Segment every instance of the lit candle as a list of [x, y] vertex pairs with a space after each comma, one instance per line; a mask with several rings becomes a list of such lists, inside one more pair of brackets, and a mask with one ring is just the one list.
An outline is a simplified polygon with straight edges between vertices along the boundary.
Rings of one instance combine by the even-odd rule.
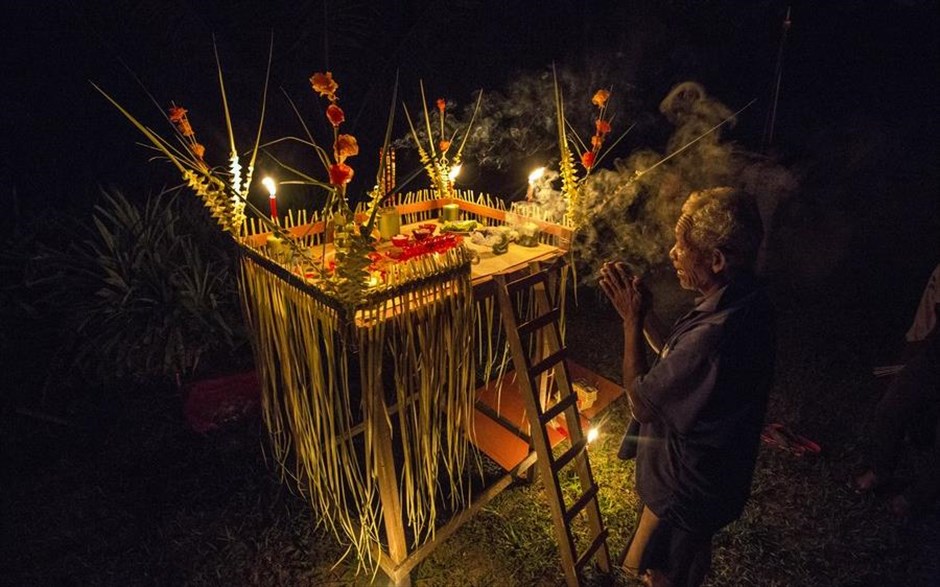
[[451, 183], [453, 183], [460, 173], [463, 166], [458, 164], [451, 168], [448, 174], [448, 178]]
[[276, 198], [277, 184], [271, 177], [266, 177], [262, 179], [262, 184], [265, 186], [269, 193], [270, 215], [272, 220], [276, 221], [278, 217]]
[[528, 177], [528, 188], [526, 196], [526, 201], [532, 201], [534, 197], [535, 193], [535, 185], [536, 181], [542, 177], [545, 171], [545, 167], [539, 167], [531, 172]]
[[587, 442], [590, 443], [594, 442], [599, 436], [599, 428], [593, 427], [588, 430], [587, 436]]
[[459, 205], [454, 203], [451, 203], [443, 205], [441, 217], [442, 221], [447, 222], [457, 222], [459, 219]]

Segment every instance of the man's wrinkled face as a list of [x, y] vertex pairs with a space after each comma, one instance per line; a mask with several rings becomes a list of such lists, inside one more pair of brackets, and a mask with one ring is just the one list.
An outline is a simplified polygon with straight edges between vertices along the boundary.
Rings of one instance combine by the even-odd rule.
[[696, 250], [689, 242], [686, 236], [688, 232], [689, 225], [680, 221], [676, 227], [676, 243], [671, 249], [669, 255], [673, 265], [676, 270], [680, 285], [683, 289], [696, 290], [702, 293], [709, 291], [715, 280], [715, 276], [712, 270], [710, 256]]

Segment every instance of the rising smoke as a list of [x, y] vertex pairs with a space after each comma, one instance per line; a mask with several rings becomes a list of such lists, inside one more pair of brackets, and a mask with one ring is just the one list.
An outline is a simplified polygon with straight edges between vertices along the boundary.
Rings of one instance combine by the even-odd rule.
[[[773, 241], [774, 215], [779, 203], [794, 193], [798, 183], [791, 172], [774, 161], [747, 150], [725, 137], [741, 116], [753, 115], [746, 110], [738, 114], [714, 97], [699, 82], [687, 81], [675, 85], [660, 102], [658, 116], [641, 110], [631, 98], [614, 92], [611, 104], [615, 137], [638, 121], [641, 136], [654, 135], [648, 129], [666, 122], [674, 128], [661, 147], [635, 147], [626, 155], [602, 161], [582, 183], [581, 204], [586, 221], [574, 245], [575, 257], [584, 268], [578, 275], [591, 283], [605, 260], [625, 260], [639, 274], [668, 262], [667, 253], [674, 241], [674, 226], [682, 204], [691, 191], [721, 186], [741, 187], [756, 196], [765, 226], [765, 244]], [[537, 182], [533, 197], [544, 211], [552, 210], [561, 219], [565, 210], [557, 171], [558, 147], [552, 72], [519, 74], [503, 91], [487, 91], [465, 149], [464, 158], [486, 168], [509, 171], [523, 178], [534, 158], [552, 162], [547, 173]], [[596, 112], [589, 102], [595, 87], [589, 87], [578, 74], [567, 68], [558, 68], [559, 83], [566, 98], [565, 112], [575, 134], [584, 128], [584, 138], [589, 138]], [[455, 114], [452, 124], [465, 124], [471, 116], [472, 100]], [[637, 134], [635, 129], [623, 145]]]

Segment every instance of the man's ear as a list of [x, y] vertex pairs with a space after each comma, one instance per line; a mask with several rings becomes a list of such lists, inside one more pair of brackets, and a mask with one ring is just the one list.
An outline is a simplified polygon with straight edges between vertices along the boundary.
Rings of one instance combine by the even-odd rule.
[[725, 255], [721, 250], [716, 248], [713, 251], [712, 255], [711, 268], [714, 274], [719, 274], [723, 272], [727, 267], [727, 259]]

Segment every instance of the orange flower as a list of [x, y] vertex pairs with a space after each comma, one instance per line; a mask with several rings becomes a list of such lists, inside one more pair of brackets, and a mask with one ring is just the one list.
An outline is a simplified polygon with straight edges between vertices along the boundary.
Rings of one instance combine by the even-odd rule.
[[581, 159], [582, 164], [585, 168], [589, 171], [594, 164], [595, 160], [595, 153], [591, 151], [587, 151], [582, 154]]
[[446, 108], [446, 102], [443, 98], [439, 98], [436, 102], [437, 107], [439, 111], [443, 114]]
[[343, 111], [340, 107], [335, 104], [330, 104], [326, 110], [326, 116], [331, 123], [334, 127], [338, 127], [345, 120], [345, 116]]
[[337, 163], [330, 166], [329, 170], [330, 184], [337, 186], [342, 186], [348, 183], [352, 179], [354, 172], [352, 168], [343, 163]]
[[202, 159], [205, 153], [205, 148], [202, 144], [198, 143], [193, 143], [191, 146], [191, 150], [197, 158]]
[[610, 96], [610, 92], [603, 89], [601, 89], [596, 92], [592, 98], [592, 103], [601, 109], [605, 105]]
[[591, 139], [592, 150], [596, 152], [602, 147], [603, 140], [602, 136], [598, 135], [594, 135]]
[[596, 130], [597, 134], [602, 136], [607, 134], [611, 131], [611, 127], [609, 122], [599, 118], [596, 122]]
[[187, 118], [183, 117], [181, 121], [177, 123], [178, 129], [181, 134], [185, 137], [189, 137], [194, 136], [194, 132]]
[[451, 141], [446, 140], [442, 140], [439, 142], [439, 146], [441, 153], [445, 153], [448, 149], [451, 144]]
[[344, 162], [346, 158], [357, 155], [359, 151], [357, 140], [351, 135], [341, 134], [338, 135], [334, 144], [334, 154], [337, 162], [340, 163]]
[[185, 119], [188, 111], [181, 107], [175, 105], [170, 107], [169, 112], [169, 120], [174, 123], [179, 123]]
[[324, 96], [332, 101], [336, 99], [335, 93], [338, 88], [338, 83], [333, 80], [332, 73], [328, 71], [325, 73], [315, 73], [310, 79], [312, 87], [319, 95]]

